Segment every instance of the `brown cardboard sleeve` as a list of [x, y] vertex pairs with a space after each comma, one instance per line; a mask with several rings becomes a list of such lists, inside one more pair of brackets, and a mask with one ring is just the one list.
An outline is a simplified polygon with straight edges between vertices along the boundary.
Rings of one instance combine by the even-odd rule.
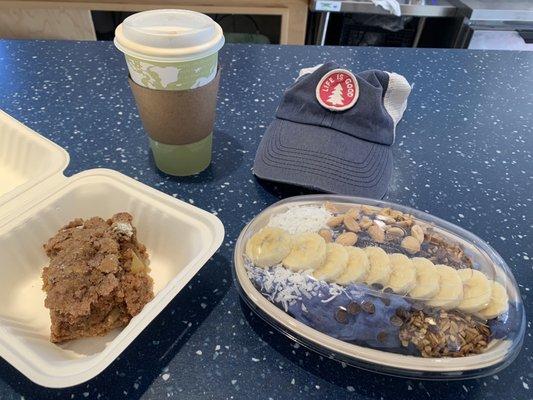
[[205, 138], [212, 132], [215, 118], [217, 94], [220, 80], [220, 68], [215, 78], [208, 84], [198, 88], [180, 91], [160, 90], [151, 89], [140, 86], [129, 77], [129, 83], [135, 99], [143, 125], [149, 136], [156, 141], [164, 144], [181, 145], [193, 143]]

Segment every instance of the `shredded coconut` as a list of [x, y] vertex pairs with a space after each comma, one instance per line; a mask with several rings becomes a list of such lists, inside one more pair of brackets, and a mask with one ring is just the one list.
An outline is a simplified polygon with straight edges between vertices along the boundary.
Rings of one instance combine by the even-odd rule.
[[331, 296], [328, 299], [322, 300], [322, 303], [326, 303], [331, 301], [337, 297], [339, 295], [343, 293], [343, 290], [339, 285], [335, 284], [330, 284], [329, 287], [329, 292]]
[[308, 232], [316, 232], [323, 228], [327, 227], [326, 223], [333, 215], [323, 207], [311, 206], [292, 206], [284, 213], [273, 215], [270, 219], [268, 226], [275, 227], [283, 229], [291, 234], [298, 234]]
[[[261, 285], [260, 291], [272, 302], [277, 304], [281, 304], [287, 312], [288, 306], [293, 304], [305, 297], [309, 299], [314, 296], [319, 295], [319, 291], [322, 283], [309, 275], [310, 271], [293, 272], [279, 265], [266, 269], [255, 267], [248, 260], [245, 264], [247, 269], [249, 278], [253, 281]], [[329, 291], [330, 297], [322, 302], [329, 302], [344, 292], [343, 288], [336, 284], [329, 284]], [[302, 303], [302, 310], [306, 312], [305, 306]]]

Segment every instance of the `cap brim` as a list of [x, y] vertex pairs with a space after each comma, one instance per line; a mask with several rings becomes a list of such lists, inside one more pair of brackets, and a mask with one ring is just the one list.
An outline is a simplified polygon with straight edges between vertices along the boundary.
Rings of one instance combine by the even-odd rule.
[[254, 173], [258, 178], [302, 186], [324, 192], [376, 198], [382, 198], [386, 193], [392, 172], [393, 162], [392, 152], [390, 146], [369, 142], [328, 128], [303, 124], [275, 118], [273, 123], [268, 127], [257, 152], [254, 164]]

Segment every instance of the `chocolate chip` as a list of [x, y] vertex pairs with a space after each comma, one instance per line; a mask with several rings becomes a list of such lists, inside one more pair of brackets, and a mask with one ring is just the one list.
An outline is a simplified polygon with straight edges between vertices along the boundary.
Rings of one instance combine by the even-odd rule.
[[393, 315], [390, 319], [391, 324], [396, 327], [401, 327], [403, 324], [403, 319], [396, 315]]
[[347, 311], [343, 308], [339, 308], [336, 312], [335, 314], [335, 318], [337, 321], [338, 322], [342, 324], [347, 324], [348, 322], [348, 315]]
[[391, 302], [389, 298], [387, 297], [380, 297], [380, 299], [383, 303], [385, 306], [389, 306]]
[[357, 303], [356, 302], [352, 302], [347, 306], [347, 310], [349, 314], [354, 315], [358, 314], [361, 310], [361, 306]]
[[370, 314], [374, 314], [375, 312], [375, 305], [371, 302], [366, 300], [362, 302], [361, 307], [363, 310], [364, 311]]
[[400, 318], [404, 320], [408, 319], [410, 316], [408, 311], [401, 307], [400, 307], [396, 309], [395, 314]]
[[385, 331], [381, 331], [377, 336], [378, 341], [384, 344], [387, 339], [387, 335], [388, 336], [386, 332]]
[[440, 330], [439, 326], [435, 325], [429, 325], [428, 330], [429, 328], [429, 331], [436, 334], [440, 332]]
[[389, 287], [388, 287], [384, 289], [383, 292], [388, 294], [392, 294], [393, 293], [393, 289]]
[[424, 309], [424, 304], [420, 302], [413, 302], [412, 304], [412, 308], [418, 311], [420, 311]]

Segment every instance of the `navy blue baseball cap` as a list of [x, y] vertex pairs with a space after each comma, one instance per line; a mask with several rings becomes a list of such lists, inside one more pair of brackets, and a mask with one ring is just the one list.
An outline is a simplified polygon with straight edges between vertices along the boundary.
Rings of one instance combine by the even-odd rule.
[[385, 195], [392, 172], [393, 164], [391, 146], [394, 142], [396, 127], [405, 110], [411, 87], [403, 76], [378, 70], [370, 70], [355, 74], [332, 63], [325, 64], [302, 71], [299, 78], [285, 93], [276, 113], [276, 118], [266, 130], [257, 152], [253, 169], [255, 175], [262, 179], [301, 186], [323, 192], [379, 198]]

